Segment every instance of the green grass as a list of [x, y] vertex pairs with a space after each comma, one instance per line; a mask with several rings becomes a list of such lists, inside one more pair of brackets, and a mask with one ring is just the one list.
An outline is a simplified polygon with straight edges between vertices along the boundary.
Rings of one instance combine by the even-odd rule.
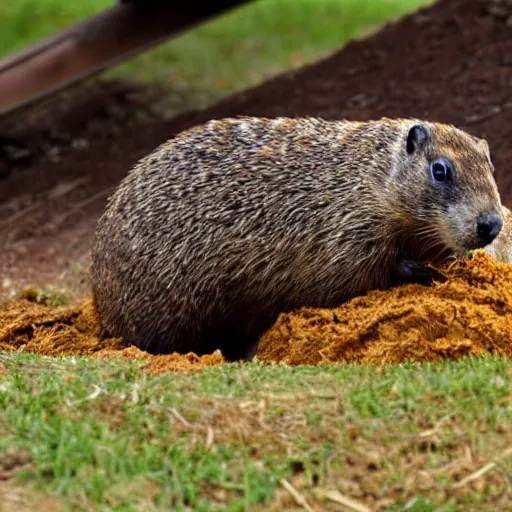
[[89, 0], [85, 2], [65, 2], [61, 0], [23, 0], [15, 2], [2, 2], [0, 6], [0, 24], [3, 28], [0, 32], [0, 56], [21, 49], [27, 45], [35, 42], [42, 38], [53, 34], [58, 30], [63, 29], [74, 23], [97, 13], [106, 7], [113, 5], [114, 1], [106, 0]]
[[[172, 374], [149, 376], [140, 369], [141, 363], [101, 362], [85, 359], [46, 359], [24, 354], [1, 356], [0, 409], [3, 435], [0, 441], [0, 463], [7, 454], [27, 452], [28, 467], [17, 472], [12, 484], [42, 492], [51, 492], [67, 510], [231, 510], [281, 510], [289, 496], [280, 479], [284, 478], [313, 506], [326, 505], [326, 490], [333, 489], [369, 505], [386, 499], [387, 510], [399, 511], [409, 502], [412, 512], [429, 511], [506, 510], [512, 467], [512, 455], [498, 459], [512, 444], [512, 362], [496, 358], [474, 359], [436, 365], [389, 367], [382, 370], [362, 367], [291, 368], [256, 365], [228, 365], [192, 375]], [[474, 482], [458, 488], [453, 484], [494, 460], [497, 465]]]
[[[165, 87], [168, 93], [168, 103], [172, 113], [189, 108], [204, 106], [230, 93], [256, 84], [287, 69], [293, 69], [327, 55], [343, 46], [347, 41], [399, 16], [432, 3], [431, 0], [259, 0], [250, 5], [244, 6], [216, 20], [211, 21], [192, 31], [175, 38], [156, 49], [140, 56], [108, 73], [106, 77], [121, 76], [143, 81], [157, 82]], [[21, 48], [63, 27], [97, 12], [113, 4], [113, 0], [96, 0], [89, 2], [64, 2], [60, 0], [22, 0], [17, 2], [4, 2], [0, 7], [0, 56]]]

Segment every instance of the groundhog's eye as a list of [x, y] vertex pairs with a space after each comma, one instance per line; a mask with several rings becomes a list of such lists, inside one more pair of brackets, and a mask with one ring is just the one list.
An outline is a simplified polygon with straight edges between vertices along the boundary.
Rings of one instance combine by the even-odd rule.
[[434, 181], [443, 183], [447, 183], [452, 181], [453, 177], [453, 171], [451, 163], [444, 159], [440, 158], [435, 160], [431, 162], [430, 167], [431, 174]]

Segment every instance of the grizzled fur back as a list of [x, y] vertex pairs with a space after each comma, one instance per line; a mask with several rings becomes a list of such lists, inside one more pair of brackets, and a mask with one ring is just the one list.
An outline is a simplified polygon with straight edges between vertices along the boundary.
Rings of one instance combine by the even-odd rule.
[[[304, 306], [333, 307], [372, 288], [383, 288], [392, 284], [393, 269], [403, 240], [407, 238], [410, 218], [398, 207], [391, 176], [403, 157], [406, 132], [415, 121], [388, 119], [366, 123], [325, 121], [318, 119], [286, 119], [237, 118], [214, 121], [182, 133], [142, 159], [121, 183], [100, 220], [92, 249], [91, 279], [99, 316], [106, 331], [152, 352], [191, 351], [203, 353], [220, 348], [229, 360], [253, 354], [259, 337], [275, 320], [279, 313]], [[412, 202], [415, 195], [413, 180], [408, 184]]]

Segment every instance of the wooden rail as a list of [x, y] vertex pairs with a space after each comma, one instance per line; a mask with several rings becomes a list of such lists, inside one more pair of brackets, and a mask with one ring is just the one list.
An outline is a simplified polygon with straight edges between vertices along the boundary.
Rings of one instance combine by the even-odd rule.
[[249, 0], [216, 0], [174, 2], [162, 0], [157, 2], [122, 2], [35, 45], [0, 61], [0, 117], [32, 104], [75, 83], [112, 67], [160, 44], [171, 37], [211, 17], [245, 2]]

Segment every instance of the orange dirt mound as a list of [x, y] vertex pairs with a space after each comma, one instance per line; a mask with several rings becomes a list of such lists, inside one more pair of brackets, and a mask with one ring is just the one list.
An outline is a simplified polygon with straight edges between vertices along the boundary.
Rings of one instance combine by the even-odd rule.
[[12, 351], [23, 350], [27, 352], [50, 356], [77, 355], [149, 360], [143, 368], [151, 373], [161, 373], [166, 371], [183, 372], [197, 371], [209, 366], [225, 362], [222, 355], [218, 352], [200, 357], [192, 353], [182, 355], [176, 354], [155, 356], [131, 346], [127, 347], [120, 338], [104, 338], [100, 336], [100, 329], [92, 299], [88, 299], [82, 303], [68, 306], [53, 307], [35, 303], [25, 300], [7, 303], [0, 306], [0, 351]]
[[283, 362], [291, 365], [331, 363], [396, 364], [411, 361], [425, 362], [459, 358], [468, 355], [480, 356], [493, 353], [512, 358], [512, 266], [498, 262], [479, 250], [471, 259], [461, 259], [441, 269], [449, 278], [448, 282], [429, 288], [418, 285], [409, 285], [386, 291], [374, 291], [332, 310], [304, 308], [296, 312], [281, 315], [275, 324], [261, 339], [257, 357], [264, 362]]
[[[429, 288], [418, 285], [409, 285], [386, 291], [376, 291], [355, 299], [336, 309], [308, 309], [281, 315], [275, 324], [262, 338], [258, 352], [258, 360], [269, 363], [283, 362], [291, 365], [333, 363], [383, 364], [454, 359], [467, 355], [479, 356], [491, 353], [512, 357], [512, 266], [498, 262], [485, 253], [477, 252], [472, 259], [462, 259], [440, 269], [450, 278], [446, 283]], [[79, 304], [54, 307], [31, 302], [27, 300], [5, 303], [0, 306], [0, 351], [22, 350], [43, 355], [82, 355], [147, 360], [144, 368], [151, 373], [170, 371], [194, 371], [225, 362], [220, 352], [200, 357], [192, 353], [154, 356], [133, 347], [127, 347], [119, 338], [102, 338], [92, 299]]]
[[148, 362], [144, 367], [145, 370], [153, 374], [169, 372], [191, 372], [203, 370], [207, 367], [225, 363], [225, 361], [219, 350], [211, 354], [199, 356], [194, 353], [180, 354], [176, 353], [165, 355], [153, 355], [141, 350], [134, 346], [130, 346], [120, 351], [115, 349], [108, 349], [102, 350], [97, 354], [101, 357], [119, 357], [125, 359], [133, 359], [148, 360]]

